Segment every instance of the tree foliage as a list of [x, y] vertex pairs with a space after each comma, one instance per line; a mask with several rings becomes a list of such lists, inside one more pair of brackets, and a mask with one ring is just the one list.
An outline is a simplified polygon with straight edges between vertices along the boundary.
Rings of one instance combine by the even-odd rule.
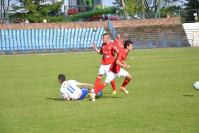
[[[148, 17], [157, 17], [157, 14], [163, 14], [160, 16], [165, 17], [167, 13], [172, 13], [176, 10], [182, 9], [180, 8], [182, 7], [175, 5], [176, 2], [181, 3], [185, 2], [182, 0], [116, 0], [116, 2], [114, 4], [115, 7], [117, 7], [117, 9], [123, 9], [119, 11], [121, 12], [119, 13], [123, 13], [124, 16], [124, 11], [125, 11], [129, 12], [127, 13], [133, 15], [137, 14], [141, 14], [142, 19], [143, 18]], [[125, 7], [121, 8], [123, 6], [122, 1], [124, 1], [125, 5]]]
[[49, 21], [56, 21], [56, 18], [63, 21], [64, 19], [64, 17], [59, 15], [61, 14], [60, 13], [61, 7], [63, 3], [63, 1], [59, 2], [56, 2], [52, 4], [41, 5], [39, 0], [22, 0], [22, 2], [24, 6], [23, 8], [27, 9], [28, 11], [28, 13], [18, 13], [16, 16], [21, 19], [25, 19], [29, 20], [29, 21], [34, 23], [35, 22], [41, 22], [45, 19], [47, 19]]
[[6, 15], [10, 6], [10, 1], [8, 0], [1, 0], [0, 3], [0, 21], [1, 19], [0, 24], [1, 22], [4, 23], [4, 19], [6, 18]]
[[184, 9], [199, 9], [199, 1], [197, 0], [186, 0], [185, 6], [186, 8]]
[[[185, 21], [190, 22], [194, 21], [198, 21], [199, 15], [198, 13], [199, 9], [199, 1], [197, 0], [186, 0], [185, 6], [186, 12], [182, 12], [182, 14], [184, 18]], [[196, 14], [196, 16], [193, 15]]]

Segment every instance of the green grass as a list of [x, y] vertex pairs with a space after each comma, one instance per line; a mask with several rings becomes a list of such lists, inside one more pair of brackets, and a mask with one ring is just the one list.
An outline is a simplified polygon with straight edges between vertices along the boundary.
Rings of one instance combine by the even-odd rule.
[[[93, 83], [96, 78], [101, 57], [94, 52], [82, 53], [50, 54], [52, 55], [27, 55], [5, 56], [0, 56], [0, 133], [53, 133], [70, 132], [78, 133], [82, 132], [89, 133], [95, 132], [100, 133], [162, 133], [199, 133], [199, 91], [194, 90], [192, 86], [194, 81], [199, 80], [199, 48], [171, 48], [167, 49], [157, 49], [135, 50], [129, 54], [127, 63], [131, 65], [129, 71], [133, 76], [133, 80], [127, 87], [130, 92], [128, 96], [119, 91], [117, 97], [111, 97], [111, 88], [109, 85], [103, 92], [103, 97], [91, 103], [87, 98], [82, 101], [70, 102], [57, 101], [55, 99], [59, 97], [59, 84], [57, 78], [58, 73], [65, 73], [69, 79], [75, 79], [80, 81]], [[116, 80], [118, 88], [122, 81], [122, 77]]]

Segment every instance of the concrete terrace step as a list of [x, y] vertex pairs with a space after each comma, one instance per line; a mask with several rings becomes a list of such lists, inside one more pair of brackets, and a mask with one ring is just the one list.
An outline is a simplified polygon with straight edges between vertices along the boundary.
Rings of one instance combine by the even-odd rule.
[[116, 27], [117, 32], [122, 35], [127, 34], [128, 34], [128, 38], [134, 42], [135, 46], [135, 47], [142, 48], [164, 47], [174, 47], [189, 46], [186, 35], [183, 28], [182, 24], [177, 24], [179, 25], [166, 25], [168, 26], [162, 25], [155, 26], [153, 25], [141, 27]]
[[183, 24], [183, 27], [185, 31], [186, 35], [191, 46], [199, 46], [198, 40], [199, 36], [199, 23], [187, 23]]

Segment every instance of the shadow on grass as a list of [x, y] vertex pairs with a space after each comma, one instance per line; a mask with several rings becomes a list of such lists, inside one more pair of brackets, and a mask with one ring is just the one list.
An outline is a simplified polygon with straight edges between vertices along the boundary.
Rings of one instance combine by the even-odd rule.
[[183, 96], [188, 97], [193, 97], [195, 95], [191, 94], [183, 94]]
[[124, 97], [116, 95], [117, 96], [108, 95], [105, 95], [101, 96], [96, 96], [96, 99], [101, 99], [106, 98], [104, 99], [116, 98], [114, 99], [120, 98], [124, 98]]
[[[116, 95], [117, 96], [104, 95], [102, 96], [96, 96], [96, 99], [108, 99], [112, 98], [117, 99], [124, 98], [124, 97]], [[59, 101], [66, 101], [62, 98], [49, 97], [44, 99], [48, 100]], [[88, 95], [87, 97], [83, 98], [85, 99], [89, 99]]]
[[48, 97], [50, 98], [46, 98], [44, 99], [49, 100], [60, 101], [64, 101], [64, 99], [60, 98], [56, 98]]

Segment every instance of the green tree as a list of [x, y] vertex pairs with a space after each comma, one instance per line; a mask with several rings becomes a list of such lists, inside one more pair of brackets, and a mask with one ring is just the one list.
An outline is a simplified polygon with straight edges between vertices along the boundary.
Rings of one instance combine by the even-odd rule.
[[129, 15], [134, 15], [136, 12], [137, 11], [136, 6], [136, 0], [115, 0], [114, 4], [113, 2], [115, 8], [116, 8], [118, 14], [121, 15], [125, 15], [128, 20], [128, 15], [131, 14]]
[[125, 3], [126, 6], [125, 9], [129, 14], [135, 14], [136, 12], [136, 0], [126, 0]]
[[180, 10], [183, 9], [179, 6], [171, 5], [173, 6], [164, 7], [163, 6], [160, 10], [161, 17], [176, 16], [179, 16], [180, 14]]
[[186, 0], [185, 6], [186, 8], [184, 9], [199, 9], [199, 1], [197, 0]]
[[52, 4], [42, 5], [40, 4], [40, 0], [22, 0], [24, 7], [22, 7], [28, 10], [28, 13], [18, 13], [16, 16], [21, 19], [27, 19], [31, 22], [41, 22], [45, 19], [46, 19], [51, 22], [56, 21], [62, 21], [64, 20], [64, 16], [60, 16], [60, 12], [63, 1], [59, 2], [56, 2]]
[[4, 19], [6, 18], [6, 15], [10, 6], [10, 1], [8, 0], [1, 0], [0, 3], [0, 23], [4, 23]]
[[[149, 18], [154, 17], [160, 17], [160, 15], [163, 11], [164, 16], [163, 14], [162, 17], [166, 17], [167, 12], [174, 12], [174, 10], [178, 10], [179, 8], [180, 7], [175, 5], [176, 2], [181, 3], [184, 1], [174, 0], [116, 0], [116, 2], [114, 4], [117, 10], [118, 9], [122, 9], [118, 7], [123, 7], [122, 10], [118, 10], [125, 15], [125, 10], [128, 14], [133, 15], [138, 14], [138, 16], [142, 18], [149, 17]], [[169, 11], [170, 10], [172, 11]]]
[[[187, 11], [187, 12], [182, 14], [185, 19], [185, 21], [198, 21], [199, 13], [198, 15], [199, 11], [198, 13], [199, 9], [199, 1], [197, 0], [186, 0], [185, 7], [185, 8]], [[195, 13], [197, 16], [194, 16]]]
[[124, 15], [124, 9], [121, 1], [119, 0], [115, 0], [115, 2], [113, 2], [114, 8], [116, 9], [116, 13], [120, 15]]

